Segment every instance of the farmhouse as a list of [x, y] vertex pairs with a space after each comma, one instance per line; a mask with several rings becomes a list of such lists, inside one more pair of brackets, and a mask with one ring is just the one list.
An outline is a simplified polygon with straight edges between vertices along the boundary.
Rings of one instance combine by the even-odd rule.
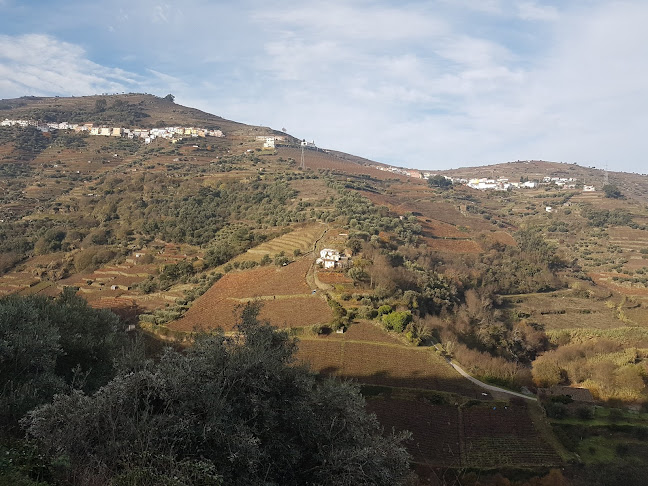
[[341, 256], [339, 251], [332, 249], [324, 249], [320, 251], [320, 257], [316, 261], [316, 263], [322, 265], [326, 269], [330, 269], [346, 265], [349, 259], [345, 256]]

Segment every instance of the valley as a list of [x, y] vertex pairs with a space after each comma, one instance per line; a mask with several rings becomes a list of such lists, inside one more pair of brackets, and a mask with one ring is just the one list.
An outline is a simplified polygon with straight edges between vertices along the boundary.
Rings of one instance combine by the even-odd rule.
[[[234, 335], [245, 305], [259, 305], [259, 317], [299, 341], [295, 365], [304, 364], [317, 374], [354, 381], [385, 430], [410, 430], [413, 436], [406, 444], [421, 484], [440, 484], [439, 476], [460, 478], [468, 485], [473, 472], [527, 479], [549, 477], [558, 468], [576, 485], [587, 484], [586, 464], [616, 469], [645, 467], [648, 367], [648, 176], [604, 171], [561, 163], [526, 161], [434, 172], [452, 178], [502, 177], [511, 180], [537, 180], [539, 186], [522, 190], [484, 191], [457, 184], [439, 188], [423, 178], [382, 170], [375, 163], [327, 150], [301, 147], [299, 140], [269, 128], [246, 126], [148, 95], [119, 95], [103, 97], [5, 99], [0, 117], [74, 119], [136, 126], [200, 126], [222, 131], [223, 137], [192, 137], [172, 143], [161, 137], [144, 144], [125, 138], [92, 136], [53, 129], [46, 133], [32, 127], [0, 126], [0, 295], [57, 297], [70, 287], [94, 308], [112, 310], [145, 337], [176, 346], [190, 346], [197, 334], [223, 329], [225, 337]], [[533, 401], [485, 392], [452, 369], [450, 359], [479, 380], [536, 398], [540, 389], [588, 389], [592, 400], [580, 401], [565, 394]], [[552, 177], [571, 177], [596, 187], [595, 192], [541, 182]], [[344, 263], [316, 264], [323, 249], [333, 249]], [[269, 151], [260, 139], [279, 135], [286, 139]], [[106, 99], [106, 112], [94, 113], [98, 99]]]

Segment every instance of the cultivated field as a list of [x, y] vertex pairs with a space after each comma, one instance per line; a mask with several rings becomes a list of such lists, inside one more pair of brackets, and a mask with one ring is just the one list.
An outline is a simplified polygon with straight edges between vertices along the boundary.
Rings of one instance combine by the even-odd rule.
[[[364, 341], [369, 342], [402, 345], [402, 341], [392, 333], [387, 332], [381, 325], [374, 321], [361, 320], [352, 324], [345, 333], [334, 333], [319, 335], [314, 338], [323, 341]], [[306, 338], [310, 338], [308, 335]]]
[[326, 229], [325, 225], [317, 223], [308, 225], [259, 245], [249, 250], [245, 253], [232, 260], [239, 261], [252, 260], [259, 261], [264, 255], [268, 255], [272, 257], [280, 252], [284, 252], [288, 257], [292, 257], [294, 251], [298, 249], [300, 253], [308, 253], [312, 251], [317, 240], [322, 237]]
[[367, 400], [367, 410], [375, 414], [385, 429], [390, 431], [393, 427], [396, 431], [409, 430], [412, 434], [412, 438], [406, 445], [415, 462], [436, 467], [458, 467], [462, 465], [459, 423], [459, 408], [453, 405], [440, 405], [432, 404], [422, 399], [412, 400], [393, 398], [374, 398]]
[[211, 329], [219, 327], [231, 331], [236, 323], [235, 317], [238, 312], [239, 307], [250, 301], [259, 300], [262, 304], [260, 318], [269, 320], [276, 327], [302, 327], [329, 322], [332, 316], [331, 311], [323, 296], [313, 292], [306, 282], [306, 275], [312, 263], [311, 257], [305, 257], [284, 267], [267, 266], [245, 271], [228, 273], [215, 284], [204, 294], [196, 300], [182, 318], [169, 324], [171, 330], [191, 331], [196, 328]]
[[386, 397], [371, 398], [367, 400], [367, 409], [376, 414], [381, 423], [388, 429], [393, 427], [396, 431], [409, 430], [413, 436], [407, 447], [417, 463], [432, 467], [472, 467], [479, 468], [555, 466], [561, 464], [561, 459], [553, 447], [543, 440], [541, 432], [537, 429], [525, 404], [494, 402], [478, 405], [458, 405], [433, 403], [422, 395], [414, 398]]
[[376, 385], [446, 391], [472, 397], [482, 397], [479, 389], [456, 373], [447, 363], [430, 348], [425, 348], [360, 341], [330, 340], [302, 337], [299, 346], [298, 357], [311, 365], [313, 371], [354, 379], [361, 383]]
[[462, 411], [463, 434], [465, 443], [464, 449], [465, 465], [469, 467], [477, 467], [488, 468], [514, 466], [552, 466], [559, 465], [562, 461], [554, 449], [540, 437], [539, 433], [529, 415], [526, 404], [483, 405], [470, 407], [465, 407]]

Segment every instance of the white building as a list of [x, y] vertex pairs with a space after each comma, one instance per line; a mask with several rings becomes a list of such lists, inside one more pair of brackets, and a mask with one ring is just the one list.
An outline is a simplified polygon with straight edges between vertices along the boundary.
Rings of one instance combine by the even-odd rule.
[[340, 260], [341, 259], [339, 251], [332, 249], [324, 249], [320, 251], [320, 257], [316, 261], [317, 264], [322, 264], [324, 268], [335, 268]]

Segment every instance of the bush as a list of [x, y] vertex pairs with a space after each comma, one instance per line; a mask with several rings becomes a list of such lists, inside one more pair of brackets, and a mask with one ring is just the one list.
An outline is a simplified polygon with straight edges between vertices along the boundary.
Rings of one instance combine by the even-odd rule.
[[569, 415], [567, 406], [561, 403], [551, 402], [544, 406], [548, 417], [557, 419], [561, 419], [565, 418]]
[[55, 394], [73, 387], [93, 391], [109, 381], [116, 369], [115, 359], [124, 344], [124, 327], [111, 311], [91, 309], [85, 300], [75, 295], [75, 289], [67, 287], [57, 299], [49, 299], [39, 296], [24, 297], [10, 296], [0, 299], [0, 431], [14, 428], [18, 419], [28, 410], [48, 400]]
[[383, 316], [381, 315], [389, 314], [393, 310], [391, 306], [386, 304], [381, 306], [380, 306], [377, 311], [378, 316]]
[[582, 420], [592, 420], [594, 417], [594, 411], [592, 407], [583, 406], [576, 408], [576, 417]]
[[603, 190], [606, 198], [621, 199], [625, 197], [623, 195], [616, 185], [611, 184], [607, 184], [603, 186]]
[[388, 314], [383, 315], [382, 318], [383, 325], [388, 329], [400, 333], [404, 331], [407, 325], [412, 319], [412, 315], [410, 311], [395, 311]]
[[441, 175], [435, 175], [435, 176], [428, 178], [428, 186], [432, 187], [444, 189], [448, 188], [452, 186], [452, 181], [448, 179]]

